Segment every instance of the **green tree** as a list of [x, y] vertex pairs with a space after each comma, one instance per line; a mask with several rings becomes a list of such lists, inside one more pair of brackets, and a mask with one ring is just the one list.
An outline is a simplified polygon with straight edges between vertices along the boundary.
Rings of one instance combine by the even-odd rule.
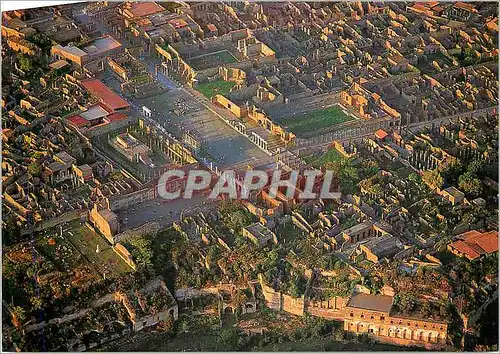
[[462, 165], [459, 160], [455, 159], [448, 159], [444, 164], [440, 165], [437, 169], [443, 177], [447, 182], [447, 184], [455, 184], [457, 181], [463, 169]]
[[32, 71], [33, 67], [33, 65], [32, 60], [28, 57], [22, 54], [18, 55], [19, 68], [23, 71], [25, 72], [29, 72]]
[[356, 184], [359, 180], [359, 176], [356, 168], [354, 167], [352, 158], [342, 158], [333, 162], [328, 162], [324, 165], [324, 169], [333, 171], [334, 176], [338, 178], [340, 184], [340, 188], [343, 194], [350, 194], [354, 192]]
[[436, 170], [428, 170], [423, 173], [422, 178], [423, 182], [427, 184], [430, 188], [434, 189], [438, 188], [441, 189], [444, 183], [444, 180], [440, 173]]
[[249, 213], [244, 210], [240, 209], [235, 211], [231, 213], [227, 222], [227, 226], [232, 229], [235, 230], [240, 230], [244, 227], [249, 225], [252, 221], [252, 217], [250, 213]]
[[489, 212], [486, 208], [478, 206], [474, 206], [462, 215], [462, 222], [467, 223], [470, 225], [472, 225], [479, 222], [479, 223], [484, 224], [488, 218], [489, 217], [491, 216], [491, 212]]
[[466, 171], [472, 175], [479, 177], [482, 177], [486, 171], [486, 163], [482, 160], [474, 160], [469, 164]]
[[238, 343], [239, 333], [237, 329], [233, 327], [231, 328], [223, 328], [220, 332], [219, 338], [219, 342], [224, 345], [226, 350], [231, 350], [231, 349], [236, 347]]
[[29, 41], [34, 44], [41, 48], [44, 52], [49, 52], [52, 46], [52, 43], [51, 39], [44, 34], [39, 32], [35, 34], [29, 38]]
[[403, 292], [397, 295], [395, 301], [395, 302], [399, 309], [405, 314], [410, 314], [415, 307], [416, 303], [416, 299], [414, 295], [408, 292]]
[[13, 322], [16, 327], [21, 325], [25, 322], [26, 318], [25, 309], [20, 306], [13, 306], [12, 309]]
[[447, 304], [441, 304], [439, 308], [439, 313], [442, 319], [443, 318], [447, 318], [449, 314], [449, 305]]
[[408, 180], [417, 184], [420, 184], [422, 180], [422, 178], [417, 173], [413, 172], [408, 175]]
[[189, 326], [188, 319], [185, 317], [181, 317], [177, 323], [177, 332], [180, 333], [185, 333], [189, 332]]
[[302, 294], [300, 283], [301, 280], [299, 275], [295, 275], [290, 281], [290, 285], [288, 291], [290, 295], [294, 298], [299, 298]]
[[134, 259], [138, 265], [148, 269], [152, 266], [152, 258], [153, 252], [151, 239], [147, 236], [139, 237], [132, 240], [125, 245], [130, 251]]
[[40, 297], [32, 296], [30, 299], [30, 301], [34, 309], [37, 310], [42, 309], [43, 305], [43, 302], [41, 298]]
[[33, 162], [29, 164], [27, 168], [29, 174], [30, 174], [33, 176], [39, 176], [41, 172], [40, 170], [40, 166], [35, 162]]
[[420, 312], [422, 316], [426, 318], [430, 316], [432, 313], [432, 307], [429, 301], [423, 301], [423, 302], [420, 308]]
[[480, 195], [482, 191], [482, 183], [479, 179], [474, 177], [474, 175], [469, 172], [465, 172], [467, 173], [462, 174], [459, 179], [459, 188], [464, 191], [464, 192], [476, 197]]

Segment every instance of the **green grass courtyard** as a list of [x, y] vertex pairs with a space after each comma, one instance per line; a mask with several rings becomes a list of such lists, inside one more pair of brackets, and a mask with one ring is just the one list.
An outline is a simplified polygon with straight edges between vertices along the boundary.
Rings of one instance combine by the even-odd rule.
[[280, 123], [299, 136], [311, 132], [316, 131], [338, 124], [353, 120], [354, 118], [345, 114], [341, 108], [337, 105], [335, 105], [324, 109], [319, 109], [299, 115], [286, 117], [280, 120]]
[[344, 157], [334, 148], [327, 150], [323, 155], [319, 156], [308, 156], [304, 158], [305, 161], [311, 165], [316, 168], [320, 168], [324, 166], [325, 164], [329, 162], [333, 162], [341, 160]]
[[[69, 230], [64, 234], [74, 247], [76, 247], [82, 254], [82, 255], [99, 269], [101, 274], [106, 273], [108, 277], [118, 276], [124, 273], [132, 271], [132, 268], [129, 267], [121, 257], [117, 255], [108, 242], [104, 238], [104, 237], [94, 232], [84, 225], [77, 221], [70, 224], [71, 226]], [[99, 253], [96, 252], [98, 245], [99, 247]]]
[[197, 90], [209, 99], [217, 94], [223, 95], [227, 95], [235, 84], [234, 82], [229, 82], [221, 80], [216, 80], [218, 81], [200, 83], [196, 86], [196, 90]]

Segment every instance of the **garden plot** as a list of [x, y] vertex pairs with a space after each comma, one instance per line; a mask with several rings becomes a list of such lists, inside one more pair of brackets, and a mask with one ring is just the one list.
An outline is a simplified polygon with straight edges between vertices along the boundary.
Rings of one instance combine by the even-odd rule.
[[106, 277], [112, 277], [121, 275], [132, 270], [115, 252], [107, 241], [103, 237], [79, 222], [73, 222], [70, 226], [65, 234], [68, 239], [91, 264], [96, 267], [100, 274], [106, 274]]
[[287, 128], [298, 136], [308, 133], [321, 130], [329, 127], [353, 120], [353, 117], [345, 113], [339, 105], [335, 105], [324, 109], [319, 109], [306, 112], [300, 115], [286, 117], [281, 119], [279, 123], [287, 127]]
[[79, 222], [80, 221], [76, 221], [62, 227], [62, 234], [60, 227], [53, 228], [37, 240], [37, 249], [59, 269], [66, 272], [71, 271], [79, 275], [77, 281], [89, 281], [94, 277], [114, 277], [132, 270], [114, 251], [109, 243], [102, 237], [98, 234]]

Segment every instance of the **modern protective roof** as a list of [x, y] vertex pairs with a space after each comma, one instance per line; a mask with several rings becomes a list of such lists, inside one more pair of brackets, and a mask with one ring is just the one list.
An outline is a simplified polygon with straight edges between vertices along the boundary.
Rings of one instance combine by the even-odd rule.
[[93, 106], [92, 106], [87, 109], [87, 111], [80, 113], [80, 116], [88, 120], [93, 120], [105, 117], [110, 113], [104, 109], [104, 108], [97, 104]]
[[347, 305], [349, 307], [389, 313], [392, 307], [393, 297], [384, 295], [375, 295], [359, 293], [352, 296]]
[[128, 108], [129, 104], [125, 100], [103, 83], [99, 80], [95, 79], [82, 80], [82, 84], [86, 90], [96, 95], [99, 99], [105, 106], [107, 108], [113, 112], [120, 109]]
[[75, 115], [65, 119], [77, 127], [82, 127], [90, 125], [90, 122], [84, 118], [79, 115]]
[[111, 36], [108, 35], [103, 37], [99, 38], [92, 42], [92, 44], [83, 48], [83, 50], [91, 56], [97, 56], [120, 47], [122, 46], [120, 42], [115, 39]]

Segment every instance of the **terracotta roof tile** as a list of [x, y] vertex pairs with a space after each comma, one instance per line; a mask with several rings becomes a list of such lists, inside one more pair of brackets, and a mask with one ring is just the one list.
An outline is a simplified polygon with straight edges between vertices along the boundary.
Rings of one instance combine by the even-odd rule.
[[113, 111], [120, 109], [128, 108], [129, 106], [128, 102], [121, 97], [107, 86], [99, 80], [95, 79], [82, 80], [82, 84], [85, 88], [87, 90], [99, 97], [100, 101], [104, 104], [107, 109]]
[[91, 124], [90, 123], [90, 122], [84, 118], [79, 115], [75, 115], [65, 119], [77, 127], [83, 127]]
[[375, 136], [379, 139], [383, 139], [388, 136], [388, 133], [385, 131], [381, 129], [380, 129], [375, 132]]

